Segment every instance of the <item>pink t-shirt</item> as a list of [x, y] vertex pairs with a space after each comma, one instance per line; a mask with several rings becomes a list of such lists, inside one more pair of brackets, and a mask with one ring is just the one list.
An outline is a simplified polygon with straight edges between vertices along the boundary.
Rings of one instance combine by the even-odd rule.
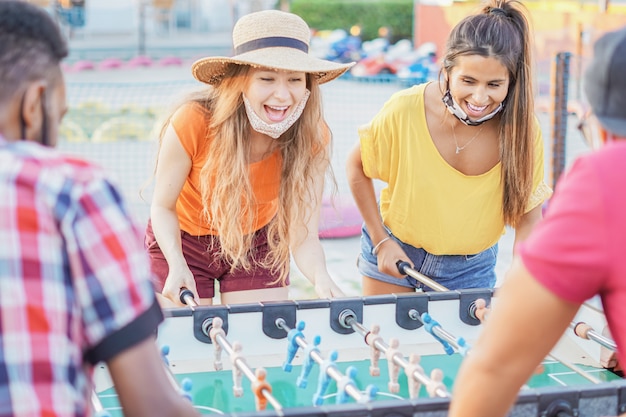
[[520, 245], [519, 253], [527, 269], [539, 282], [556, 295], [571, 302], [582, 303], [596, 294], [600, 295], [611, 333], [617, 344], [621, 363], [626, 363], [626, 272], [626, 140], [608, 144], [600, 151], [578, 158], [570, 169], [558, 182], [545, 217], [524, 244]]

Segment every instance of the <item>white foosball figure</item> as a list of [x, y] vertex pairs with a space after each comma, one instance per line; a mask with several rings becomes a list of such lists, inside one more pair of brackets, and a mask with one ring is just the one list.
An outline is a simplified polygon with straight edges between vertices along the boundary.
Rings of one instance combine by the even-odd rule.
[[[622, 370], [619, 364], [616, 352], [605, 347], [601, 345], [600, 362], [601, 366], [608, 369]], [[612, 336], [608, 326], [605, 326], [601, 333], [603, 337], [612, 338]]]
[[237, 365], [237, 361], [245, 363], [245, 360], [241, 354], [242, 346], [240, 342], [236, 341], [232, 345], [233, 353], [230, 357], [232, 365], [233, 383], [233, 394], [235, 397], [239, 397], [243, 396], [242, 379], [243, 374], [241, 370]]
[[366, 343], [370, 346], [370, 361], [371, 365], [369, 369], [370, 375], [375, 377], [380, 375], [380, 370], [378, 365], [380, 356], [380, 351], [375, 345], [376, 341], [383, 339], [379, 336], [380, 326], [377, 324], [373, 324], [370, 330], [367, 334], [365, 338]]
[[482, 323], [485, 321], [489, 312], [489, 309], [485, 300], [481, 298], [475, 300], [475, 313], [474, 313], [477, 319]]
[[431, 371], [430, 377], [431, 381], [426, 387], [429, 397], [437, 397], [437, 391], [440, 389], [444, 391], [447, 389], [443, 383], [443, 376], [444, 378], [443, 371], [436, 368]]
[[405, 370], [407, 378], [409, 397], [411, 399], [417, 398], [421, 387], [421, 383], [419, 381], [414, 375], [415, 372], [422, 374], [425, 372], [420, 364], [421, 358], [419, 354], [415, 353], [411, 353], [409, 356], [409, 363]]
[[389, 377], [388, 389], [390, 393], [398, 393], [400, 389], [400, 386], [398, 382], [399, 370], [400, 366], [394, 362], [394, 357], [398, 356], [402, 358], [402, 354], [398, 351], [399, 343], [399, 339], [395, 338], [391, 338], [389, 341], [389, 347], [387, 350], [386, 355]]
[[214, 317], [212, 321], [211, 328], [209, 332], [209, 336], [213, 345], [214, 349], [214, 356], [215, 358], [214, 363], [214, 367], [217, 372], [223, 369], [223, 366], [221, 360], [222, 347], [217, 340], [218, 335], [219, 335], [225, 338], [225, 332], [222, 327], [223, 325], [223, 320], [219, 317]]

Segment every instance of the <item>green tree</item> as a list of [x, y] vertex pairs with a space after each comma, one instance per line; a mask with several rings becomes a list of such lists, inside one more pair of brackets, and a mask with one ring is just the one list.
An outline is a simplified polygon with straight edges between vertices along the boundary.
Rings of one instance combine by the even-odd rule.
[[384, 26], [390, 30], [390, 39], [393, 43], [400, 39], [413, 39], [413, 0], [283, 0], [279, 3], [289, 2], [290, 11], [301, 16], [308, 23], [310, 27], [319, 30], [326, 30], [343, 29], [347, 31], [354, 25], [358, 25], [361, 29], [361, 36], [363, 40], [369, 40], [379, 37], [379, 29]]

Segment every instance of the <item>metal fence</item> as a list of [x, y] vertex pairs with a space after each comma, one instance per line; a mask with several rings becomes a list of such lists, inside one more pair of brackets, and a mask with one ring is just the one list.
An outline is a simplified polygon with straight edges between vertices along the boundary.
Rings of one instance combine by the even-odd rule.
[[[103, 70], [102, 78], [95, 74], [90, 82], [73, 82], [70, 77], [67, 88], [69, 111], [62, 125], [59, 148], [96, 162], [105, 167], [120, 185], [132, 211], [139, 221], [147, 221], [151, 194], [151, 181], [158, 145], [158, 130], [162, 119], [186, 93], [198, 87], [198, 83], [193, 80], [160, 80], [156, 77], [145, 77], [146, 81], [141, 81], [142, 75], [121, 82], [124, 77], [107, 75]], [[341, 204], [353, 204], [345, 173], [345, 162], [348, 153], [358, 141], [357, 128], [371, 119], [391, 95], [407, 86], [390, 77], [377, 77], [356, 79], [343, 77], [322, 87], [325, 116], [333, 132], [333, 148], [332, 163], [337, 185], [337, 201]], [[552, 170], [552, 160], [569, 160], [586, 149], [575, 130], [576, 120], [564, 109], [565, 114], [559, 119], [563, 124], [560, 132], [563, 143], [557, 148], [553, 147], [554, 97], [545, 96], [546, 85], [541, 98], [549, 104], [538, 113], [546, 145], [546, 170]], [[547, 75], [544, 71], [539, 78], [545, 84]], [[555, 156], [551, 154], [553, 148], [563, 154]], [[571, 136], [570, 144], [565, 141], [568, 131]], [[577, 87], [575, 80], [569, 85], [570, 89]], [[140, 69], [136, 71], [158, 71], [158, 69]]]
[[[162, 119], [187, 91], [192, 91], [198, 84], [190, 81], [124, 82], [111, 82], [67, 83], [69, 111], [61, 127], [59, 148], [96, 162], [106, 168], [121, 187], [133, 212], [141, 222], [148, 219], [151, 189], [150, 184], [158, 146], [158, 132]], [[347, 154], [358, 140], [357, 128], [374, 116], [391, 94], [404, 86], [384, 78], [357, 81], [340, 79], [327, 86], [322, 86], [325, 115], [333, 133], [333, 145], [332, 164], [336, 179], [338, 200], [349, 199], [350, 192], [345, 176], [345, 162]]]

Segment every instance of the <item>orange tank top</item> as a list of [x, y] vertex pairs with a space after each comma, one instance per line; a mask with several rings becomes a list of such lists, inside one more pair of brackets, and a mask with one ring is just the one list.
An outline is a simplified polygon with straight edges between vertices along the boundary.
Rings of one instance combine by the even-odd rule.
[[[210, 114], [204, 107], [197, 103], [187, 103], [177, 110], [172, 117], [171, 122], [177, 134], [181, 144], [191, 159], [192, 164], [191, 169], [177, 201], [176, 208], [181, 229], [194, 236], [213, 235], [218, 234], [203, 216], [203, 208], [200, 183], [200, 174], [206, 160], [212, 137], [208, 130]], [[278, 149], [268, 157], [255, 163], [249, 164], [248, 169], [251, 184], [254, 194], [256, 203], [255, 208], [257, 214], [253, 224], [253, 230], [244, 230], [244, 233], [251, 233], [268, 224], [277, 213], [282, 159]]]

